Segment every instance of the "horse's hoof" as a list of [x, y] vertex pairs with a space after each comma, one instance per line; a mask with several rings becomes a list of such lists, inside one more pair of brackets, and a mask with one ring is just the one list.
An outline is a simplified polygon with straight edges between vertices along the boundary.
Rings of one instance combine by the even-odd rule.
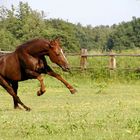
[[78, 91], [76, 89], [70, 89], [71, 94], [74, 94]]
[[40, 89], [37, 93], [37, 96], [41, 96], [45, 91], [40, 91]]
[[31, 108], [27, 107], [26, 110], [27, 111], [31, 111]]
[[15, 106], [14, 109], [18, 110], [16, 109], [21, 110], [22, 110], [22, 108], [18, 106]]
[[41, 94], [41, 92], [39, 91], [37, 91], [37, 96], [40, 96]]
[[41, 96], [43, 93], [40, 91], [38, 91], [37, 94], [37, 96]]

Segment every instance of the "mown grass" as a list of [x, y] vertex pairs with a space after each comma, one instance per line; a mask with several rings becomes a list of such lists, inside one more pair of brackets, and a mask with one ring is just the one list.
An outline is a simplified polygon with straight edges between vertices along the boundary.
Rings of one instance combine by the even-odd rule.
[[71, 95], [67, 89], [61, 83], [50, 77], [46, 76], [45, 83], [47, 90], [45, 94], [39, 97], [35, 94], [39, 87], [39, 83], [35, 80], [31, 80], [20, 83], [19, 90], [19, 96], [25, 104], [32, 108], [32, 112], [27, 112], [23, 110], [15, 110], [11, 107], [13, 107], [12, 99], [1, 87], [0, 90], [0, 140], [7, 140], [11, 139], [18, 140], [53, 140], [57, 139], [64, 140], [124, 140], [136, 140], [140, 139], [140, 85], [139, 87], [140, 82], [138, 81], [126, 83], [122, 83], [109, 81], [103, 82], [95, 81], [83, 73], [81, 73], [81, 79], [77, 76], [62, 75], [76, 87], [78, 91], [76, 95]]
[[[71, 95], [69, 91], [65, 88], [63, 84], [56, 80], [51, 77], [45, 76], [45, 83], [47, 90], [45, 94], [39, 97], [35, 94], [39, 88], [39, 82], [36, 80], [30, 80], [23, 82], [19, 83], [19, 96], [24, 103], [28, 106], [32, 108], [31, 112], [27, 112], [23, 110], [14, 110], [13, 107], [12, 99], [8, 93], [1, 88], [0, 89], [0, 140], [12, 140], [10, 139], [19, 140], [69, 140], [139, 140], [140, 138], [140, 73], [132, 70], [128, 70], [129, 68], [131, 69], [139, 67], [140, 63], [139, 58], [128, 58], [130, 57], [117, 58], [117, 70], [111, 71], [106, 68], [108, 64], [108, 57], [100, 57], [96, 58], [88, 58], [88, 67], [93, 67], [93, 69], [89, 69], [84, 71], [74, 71], [70, 74], [62, 72], [58, 69], [54, 70], [57, 71], [75, 87], [78, 91], [76, 95]], [[73, 66], [79, 66], [79, 57], [69, 57], [70, 64]]]

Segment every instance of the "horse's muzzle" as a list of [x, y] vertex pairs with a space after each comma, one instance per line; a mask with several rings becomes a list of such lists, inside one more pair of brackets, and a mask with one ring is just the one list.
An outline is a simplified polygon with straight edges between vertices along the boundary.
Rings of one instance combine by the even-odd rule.
[[62, 68], [62, 70], [66, 72], [70, 72], [70, 68], [67, 64], [66, 67], [64, 64], [64, 66], [57, 64], [58, 66]]
[[66, 72], [70, 72], [70, 68], [68, 67], [62, 67], [62, 70]]

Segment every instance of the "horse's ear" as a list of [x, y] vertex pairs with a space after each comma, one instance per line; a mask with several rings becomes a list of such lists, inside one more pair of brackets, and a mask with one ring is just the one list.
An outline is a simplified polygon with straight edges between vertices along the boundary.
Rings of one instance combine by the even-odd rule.
[[61, 40], [60, 37], [59, 37], [55, 38], [55, 39], [50, 41], [50, 43], [49, 43], [51, 48], [55, 46], [55, 45], [60, 43]]

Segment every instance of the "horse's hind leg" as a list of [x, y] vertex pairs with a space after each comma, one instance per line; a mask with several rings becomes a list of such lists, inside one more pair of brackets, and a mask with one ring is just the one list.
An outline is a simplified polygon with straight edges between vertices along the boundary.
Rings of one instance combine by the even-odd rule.
[[28, 111], [30, 110], [30, 108], [26, 106], [22, 103], [20, 99], [15, 93], [13, 89], [5, 79], [0, 75], [0, 85], [13, 97], [15, 101], [21, 105], [22, 106]]
[[[18, 86], [18, 82], [12, 82], [12, 87], [16, 95], [17, 95]], [[21, 109], [19, 105], [18, 104], [17, 100], [13, 97], [14, 107], [16, 109]]]

